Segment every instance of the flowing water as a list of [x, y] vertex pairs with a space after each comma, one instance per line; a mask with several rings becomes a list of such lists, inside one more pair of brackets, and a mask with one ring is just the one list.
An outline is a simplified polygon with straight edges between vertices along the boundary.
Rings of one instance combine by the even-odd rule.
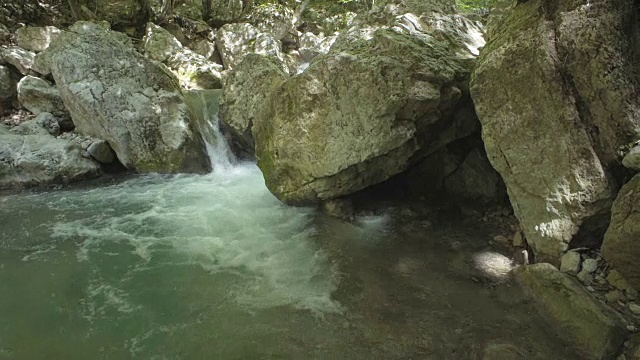
[[359, 218], [351, 224], [328, 218], [311, 209], [286, 207], [268, 192], [256, 165], [219, 162], [210, 175], [144, 175], [43, 192], [27, 192], [0, 197], [0, 359], [457, 359], [481, 359], [484, 348], [493, 344], [513, 344], [529, 359], [576, 359], [516, 287], [506, 283], [496, 285], [480, 280], [471, 260], [485, 249], [488, 234], [475, 224], [419, 218], [405, 219], [392, 209]]

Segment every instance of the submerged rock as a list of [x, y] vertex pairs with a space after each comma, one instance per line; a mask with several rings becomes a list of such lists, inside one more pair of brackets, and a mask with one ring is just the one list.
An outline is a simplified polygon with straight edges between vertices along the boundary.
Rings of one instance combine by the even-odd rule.
[[[489, 30], [490, 38], [481, 55], [473, 77], [471, 91], [482, 126], [483, 136], [490, 161], [505, 181], [515, 213], [538, 260], [557, 263], [571, 241], [581, 242], [579, 229], [606, 228], [607, 215], [618, 185], [612, 169], [619, 166], [617, 149], [640, 138], [640, 107], [633, 39], [640, 35], [638, 19], [633, 17], [632, 2], [624, 0], [605, 0], [594, 5], [585, 0], [562, 4], [549, 0], [532, 0], [512, 6]], [[590, 233], [594, 238], [602, 235]]]
[[0, 189], [12, 189], [70, 182], [98, 176], [101, 170], [97, 163], [82, 156], [84, 151], [77, 145], [69, 141], [55, 138], [49, 135], [8, 135], [0, 134]]
[[[370, 27], [356, 26], [341, 34], [329, 53], [318, 57], [302, 74], [292, 77], [272, 92], [256, 119], [253, 128], [258, 164], [262, 170], [268, 187], [281, 200], [290, 204], [309, 204], [350, 194], [382, 181], [405, 170], [411, 162], [459, 138], [471, 134], [456, 131], [462, 127], [452, 115], [453, 110], [465, 93], [465, 85], [474, 57], [461, 39], [465, 29], [456, 27], [457, 17], [426, 14], [419, 18], [414, 15], [405, 15], [384, 26]], [[442, 35], [430, 24], [437, 16], [437, 21], [448, 22], [453, 30]], [[400, 26], [408, 16], [416, 21], [411, 31]]]
[[640, 289], [640, 265], [639, 267], [640, 256], [640, 175], [635, 175], [629, 182], [622, 187], [614, 203], [612, 210], [611, 223], [606, 233], [602, 248], [602, 255], [612, 266], [612, 267], [620, 272], [633, 288]]
[[203, 139], [196, 127], [175, 79], [162, 67], [136, 52], [131, 42], [125, 35], [113, 32], [93, 23], [79, 22], [55, 40], [45, 52], [57, 87], [79, 133], [108, 141], [124, 166], [142, 172], [193, 172], [202, 173], [210, 170], [210, 164]]
[[534, 265], [522, 266], [514, 270], [515, 278], [520, 285], [538, 304], [551, 318], [560, 329], [558, 333], [569, 340], [584, 359], [612, 359], [616, 356], [628, 333], [626, 329], [624, 320], [613, 310], [597, 300], [573, 279], [548, 263], [539, 263]]

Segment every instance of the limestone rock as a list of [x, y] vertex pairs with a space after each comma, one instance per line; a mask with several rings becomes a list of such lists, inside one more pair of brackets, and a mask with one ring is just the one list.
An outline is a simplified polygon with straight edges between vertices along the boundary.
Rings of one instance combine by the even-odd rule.
[[36, 52], [40, 52], [46, 50], [50, 44], [61, 32], [59, 29], [53, 26], [35, 27], [28, 26], [17, 29], [15, 33], [16, 43], [20, 48]]
[[197, 54], [201, 55], [207, 59], [210, 59], [214, 54], [216, 52], [215, 43], [209, 41], [205, 39], [201, 39], [196, 41], [189, 45], [190, 49]]
[[[473, 55], [458, 41], [463, 29], [448, 33], [449, 37], [436, 37], [429, 25], [432, 14], [426, 14], [417, 21], [418, 27], [412, 31], [396, 26], [384, 26], [377, 28], [353, 28], [341, 34], [329, 52], [319, 57], [302, 73], [289, 79], [271, 93], [255, 121], [253, 128], [258, 164], [262, 170], [268, 187], [281, 200], [290, 204], [308, 204], [347, 195], [382, 181], [405, 170], [413, 160], [418, 159], [457, 139], [452, 111], [463, 96], [463, 82], [473, 64]], [[448, 18], [438, 16], [445, 23]]]
[[622, 163], [624, 166], [628, 168], [636, 171], [640, 171], [640, 145], [638, 145], [634, 147], [624, 156]]
[[27, 75], [34, 65], [35, 53], [21, 48], [16, 46], [11, 46], [2, 49], [0, 53], [5, 62], [13, 66], [23, 75]]
[[212, 89], [221, 88], [222, 84], [221, 76], [222, 66], [213, 62], [208, 60], [203, 56], [183, 47], [177, 39], [168, 31], [150, 22], [147, 26], [147, 33], [143, 41], [146, 55], [152, 59], [165, 63], [174, 73], [180, 82], [181, 86], [186, 89]]
[[69, 141], [55, 138], [49, 135], [0, 135], [0, 189], [14, 189], [51, 184], [65, 183], [98, 176], [101, 168], [93, 161], [82, 157], [83, 149]]
[[15, 134], [26, 135], [51, 135], [56, 136], [60, 134], [60, 127], [57, 120], [55, 116], [50, 113], [43, 112], [39, 114], [36, 118], [24, 122], [10, 129], [10, 131]]
[[202, 137], [198, 132], [176, 81], [166, 69], [136, 52], [131, 42], [125, 35], [107, 30], [96, 24], [80, 21], [55, 40], [43, 54], [47, 54], [56, 85], [79, 133], [108, 141], [120, 161], [125, 167], [142, 172], [193, 172], [202, 173], [210, 170], [210, 164]]
[[585, 259], [582, 264], [582, 269], [588, 272], [589, 273], [594, 273], [597, 269], [598, 264], [597, 260], [588, 258], [589, 259]]
[[584, 284], [586, 285], [590, 285], [593, 281], [593, 275], [587, 271], [583, 270], [578, 273], [577, 273], [576, 277]]
[[166, 61], [169, 57], [178, 52], [183, 48], [182, 44], [170, 33], [168, 31], [157, 25], [152, 23], [147, 23], [146, 34], [143, 40], [145, 54], [152, 59], [162, 62]]
[[628, 183], [623, 186], [618, 195], [612, 208], [612, 213], [610, 226], [607, 230], [602, 247], [602, 256], [611, 264], [613, 268], [620, 272], [632, 287], [636, 289], [640, 289], [640, 269], [638, 262], [640, 258], [640, 248], [639, 244], [640, 238], [640, 175], [635, 175]]
[[258, 115], [265, 105], [267, 97], [277, 88], [285, 82], [288, 77], [283, 71], [279, 64], [277, 59], [267, 56], [255, 54], [249, 54], [240, 65], [227, 79], [224, 88], [224, 103], [221, 114], [221, 122], [231, 146], [235, 153], [248, 158], [254, 157], [255, 149], [254, 141], [251, 131]]
[[579, 253], [574, 251], [569, 251], [562, 256], [561, 260], [561, 264], [560, 271], [575, 275], [580, 271], [581, 258]]
[[337, 35], [325, 36], [315, 34], [308, 32], [301, 35], [298, 40], [299, 46], [299, 52], [304, 62], [311, 62], [315, 57], [319, 55], [326, 54], [337, 38]]
[[218, 30], [216, 38], [216, 45], [220, 53], [225, 69], [233, 69], [238, 66], [244, 57], [250, 53], [254, 53], [273, 56], [279, 59], [282, 59], [281, 43], [270, 34], [261, 32], [256, 28], [250, 24], [244, 23], [237, 23], [233, 24], [227, 24], [223, 26]]
[[102, 164], [108, 164], [112, 163], [115, 159], [115, 155], [113, 151], [107, 142], [103, 140], [99, 140], [92, 143], [87, 149], [87, 151], [91, 157], [95, 159], [98, 162]]
[[624, 0], [603, 0], [596, 6], [590, 6], [586, 0], [582, 0], [556, 6], [551, 0], [534, 0], [511, 8], [489, 30], [491, 36], [481, 55], [473, 77], [471, 89], [483, 130], [483, 136], [490, 161], [505, 181], [515, 213], [538, 260], [556, 263], [582, 227], [591, 226], [605, 218], [617, 188], [609, 169], [617, 165], [617, 148], [640, 138], [638, 90], [640, 86], [636, 74], [632, 43], [640, 28], [637, 19], [632, 17], [632, 3]]
[[253, 9], [250, 16], [250, 22], [261, 31], [270, 34], [276, 40], [291, 40], [296, 31], [294, 20], [294, 14], [291, 8], [278, 3], [267, 3]]
[[31, 76], [25, 76], [18, 82], [17, 91], [18, 101], [27, 109], [36, 115], [41, 113], [46, 112], [62, 116], [66, 115], [67, 111], [57, 88], [50, 84], [45, 80]]
[[546, 262], [520, 267], [514, 270], [515, 278], [520, 285], [539, 305], [550, 317], [560, 329], [559, 331], [571, 341], [575, 348], [584, 359], [609, 359], [615, 357], [620, 347], [626, 339], [627, 333], [624, 320], [612, 309], [598, 301], [573, 279]]

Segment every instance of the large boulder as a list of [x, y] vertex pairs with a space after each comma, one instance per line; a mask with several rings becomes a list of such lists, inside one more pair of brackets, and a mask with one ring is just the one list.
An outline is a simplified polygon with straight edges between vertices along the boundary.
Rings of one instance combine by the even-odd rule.
[[164, 63], [169, 67], [179, 80], [182, 87], [186, 89], [219, 89], [222, 85], [222, 66], [211, 61], [201, 55], [183, 47], [179, 41], [167, 30], [152, 23], [147, 24], [146, 36], [143, 40], [145, 53], [150, 58]]
[[625, 322], [617, 312], [596, 299], [573, 278], [547, 263], [539, 263], [534, 265], [522, 266], [514, 270], [515, 278], [522, 288], [531, 296], [550, 319], [554, 321], [558, 328], [558, 334], [569, 341], [581, 355], [580, 359], [614, 359], [618, 353], [628, 334]]
[[0, 134], [0, 189], [12, 189], [53, 184], [65, 183], [95, 177], [100, 174], [100, 165], [82, 156], [84, 152], [81, 147], [69, 141], [55, 138], [49, 135], [12, 135]]
[[621, 273], [633, 288], [640, 289], [640, 212], [640, 175], [635, 175], [629, 182], [622, 187], [614, 203], [612, 210], [611, 223], [606, 233], [602, 247], [602, 254], [605, 259], [609, 261], [611, 265]]
[[27, 75], [34, 66], [35, 57], [35, 53], [21, 48], [16, 46], [9, 46], [0, 50], [0, 55], [5, 62], [11, 65], [17, 69], [22, 75]]
[[216, 45], [220, 53], [225, 69], [233, 69], [239, 65], [244, 57], [251, 53], [255, 53], [272, 56], [282, 60], [283, 56], [280, 42], [270, 34], [262, 32], [250, 24], [246, 23], [236, 23], [224, 25], [218, 30], [216, 38]]
[[264, 174], [267, 186], [282, 201], [292, 204], [308, 204], [344, 196], [385, 180], [405, 170], [414, 161], [459, 138], [471, 135], [460, 122], [477, 120], [452, 116], [460, 100], [468, 96], [466, 85], [474, 59], [473, 52], [465, 41], [467, 29], [457, 26], [460, 16], [426, 13], [421, 16], [406, 14], [394, 17], [389, 24], [356, 26], [342, 33], [327, 54], [317, 57], [303, 73], [290, 78], [270, 94], [253, 127], [258, 163]]
[[36, 52], [40, 52], [46, 50], [50, 44], [61, 32], [59, 29], [53, 26], [37, 27], [25, 26], [27, 27], [22, 27], [16, 30], [15, 34], [16, 44], [20, 47], [24, 49]]
[[258, 115], [262, 110], [269, 95], [287, 80], [288, 76], [281, 68], [277, 59], [267, 56], [255, 54], [249, 54], [240, 65], [227, 79], [224, 88], [224, 103], [221, 113], [221, 122], [231, 146], [235, 153], [243, 157], [250, 158], [254, 157], [254, 141], [251, 131]]
[[640, 87], [635, 70], [632, 39], [639, 34], [640, 25], [633, 15], [633, 3], [625, 0], [604, 0], [593, 6], [586, 0], [559, 3], [551, 0], [533, 0], [513, 6], [489, 30], [490, 37], [473, 75], [471, 91], [482, 126], [484, 141], [490, 161], [505, 181], [514, 210], [524, 232], [538, 259], [557, 264], [562, 254], [570, 245], [580, 246], [589, 237], [601, 238], [602, 234], [579, 229], [606, 229], [607, 215], [618, 186], [615, 169], [620, 167], [617, 149], [640, 138]]
[[125, 35], [113, 32], [93, 23], [79, 22], [55, 40], [45, 52], [53, 76], [62, 98], [73, 119], [79, 133], [108, 141], [121, 163], [128, 168], [143, 172], [193, 172], [202, 173], [210, 170], [210, 164], [202, 137], [196, 128], [185, 102], [176, 79], [160, 65], [136, 52], [130, 40]]
[[296, 33], [294, 12], [290, 7], [277, 3], [267, 3], [254, 8], [251, 12], [249, 21], [258, 29], [271, 35], [277, 40], [291, 40]]
[[337, 35], [325, 36], [320, 35], [316, 35], [310, 32], [306, 32], [299, 37], [298, 41], [298, 45], [300, 55], [305, 62], [311, 62], [315, 57], [319, 55], [326, 54], [337, 38]]
[[22, 106], [36, 115], [45, 112], [60, 116], [65, 116], [67, 112], [59, 92], [57, 88], [50, 84], [45, 80], [31, 76], [25, 76], [17, 83], [17, 92], [18, 100]]

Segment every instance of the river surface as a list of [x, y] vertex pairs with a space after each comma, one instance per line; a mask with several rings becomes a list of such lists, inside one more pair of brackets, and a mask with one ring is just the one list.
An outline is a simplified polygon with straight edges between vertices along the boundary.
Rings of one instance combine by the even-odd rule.
[[486, 346], [508, 343], [520, 349], [525, 359], [576, 359], [515, 285], [479, 280], [472, 259], [485, 249], [489, 235], [475, 224], [419, 218], [404, 219], [393, 209], [383, 210], [348, 223], [325, 217], [314, 210], [283, 206], [266, 188], [260, 172], [253, 163], [221, 167], [210, 175], [145, 175], [41, 192], [25, 192], [0, 197], [0, 359], [481, 359]]

